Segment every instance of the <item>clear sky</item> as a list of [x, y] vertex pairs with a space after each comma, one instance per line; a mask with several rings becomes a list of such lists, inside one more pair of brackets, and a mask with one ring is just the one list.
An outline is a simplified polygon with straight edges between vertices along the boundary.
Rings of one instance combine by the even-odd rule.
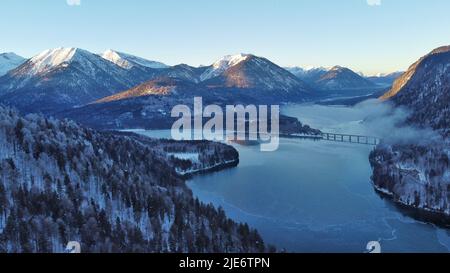
[[58, 47], [79, 47], [94, 52], [101, 52], [110, 48], [171, 64], [186, 63], [191, 65], [210, 64], [224, 54], [249, 53], [265, 57], [282, 66], [332, 66], [337, 64], [367, 73], [389, 72], [405, 69], [418, 58], [438, 46], [450, 44], [450, 1], [446, 0], [189, 0], [0, 0], [0, 52], [12, 51], [29, 58], [44, 49]]

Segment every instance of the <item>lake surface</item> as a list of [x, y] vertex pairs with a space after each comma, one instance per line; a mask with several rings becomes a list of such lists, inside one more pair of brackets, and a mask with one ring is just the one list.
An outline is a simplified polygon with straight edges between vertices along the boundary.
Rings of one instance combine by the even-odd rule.
[[[259, 231], [266, 243], [273, 244], [279, 249], [285, 249], [289, 252], [364, 252], [368, 241], [380, 241], [383, 252], [448, 252], [450, 248], [450, 234], [448, 230], [440, 229], [433, 225], [419, 222], [403, 214], [390, 201], [382, 199], [374, 190], [370, 182], [371, 170], [368, 158], [372, 146], [344, 143], [294, 139], [282, 139], [279, 150], [275, 152], [261, 152], [258, 146], [248, 146], [234, 145], [240, 153], [240, 165], [236, 168], [196, 177], [187, 183], [194, 193], [202, 201], [223, 207], [229, 217], [237, 221], [246, 222]], [[297, 117], [303, 122], [323, 131], [358, 134], [362, 134], [373, 130], [363, 123], [367, 111], [356, 108], [309, 105], [294, 105], [283, 108], [283, 114]], [[156, 137], [169, 137], [169, 131], [151, 131], [144, 134]]]

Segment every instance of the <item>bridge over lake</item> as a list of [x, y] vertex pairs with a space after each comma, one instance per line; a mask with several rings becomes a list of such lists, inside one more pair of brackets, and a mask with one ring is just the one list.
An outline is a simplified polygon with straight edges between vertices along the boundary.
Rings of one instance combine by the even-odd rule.
[[323, 132], [319, 135], [308, 135], [286, 134], [281, 134], [281, 137], [292, 138], [305, 138], [319, 140], [348, 143], [367, 145], [371, 145], [375, 146], [380, 144], [381, 140], [379, 137], [362, 135], [349, 134], [333, 133]]
[[[280, 133], [279, 137], [284, 138], [309, 139], [329, 141], [335, 142], [348, 143], [377, 146], [381, 142], [381, 138], [373, 136], [362, 135], [350, 134], [334, 133], [326, 132], [322, 132], [316, 135], [302, 134], [296, 134]], [[245, 137], [246, 140], [242, 141], [245, 142], [251, 140], [257, 141], [262, 134], [266, 137], [271, 137], [271, 135], [266, 133], [255, 133], [241, 132]], [[235, 131], [233, 137], [234, 138], [239, 131]]]
[[370, 145], [376, 145], [380, 144], [381, 140], [380, 138], [372, 136], [358, 135], [346, 134], [330, 133], [322, 132], [322, 139], [327, 141], [342, 142]]

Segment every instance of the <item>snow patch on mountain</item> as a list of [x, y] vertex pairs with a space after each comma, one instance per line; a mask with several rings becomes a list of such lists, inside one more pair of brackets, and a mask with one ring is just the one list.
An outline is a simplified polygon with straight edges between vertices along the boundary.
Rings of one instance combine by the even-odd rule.
[[152, 61], [139, 57], [125, 53], [119, 52], [110, 49], [101, 54], [101, 57], [109, 61], [114, 63], [119, 66], [126, 69], [130, 69], [136, 66], [140, 66], [157, 69], [162, 69], [170, 67], [165, 64], [160, 62]]

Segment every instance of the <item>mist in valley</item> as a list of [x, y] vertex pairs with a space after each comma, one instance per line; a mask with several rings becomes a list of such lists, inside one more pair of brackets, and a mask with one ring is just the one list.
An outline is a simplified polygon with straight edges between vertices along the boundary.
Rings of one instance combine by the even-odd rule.
[[283, 114], [297, 117], [302, 123], [307, 124], [324, 132], [372, 136], [380, 138], [386, 143], [391, 144], [427, 144], [442, 140], [442, 137], [437, 133], [424, 125], [422, 128], [408, 124], [407, 120], [411, 113], [406, 108], [395, 106], [390, 103], [376, 99], [372, 99], [360, 103], [354, 106], [328, 106], [312, 104], [294, 105], [287, 106], [282, 110]]

